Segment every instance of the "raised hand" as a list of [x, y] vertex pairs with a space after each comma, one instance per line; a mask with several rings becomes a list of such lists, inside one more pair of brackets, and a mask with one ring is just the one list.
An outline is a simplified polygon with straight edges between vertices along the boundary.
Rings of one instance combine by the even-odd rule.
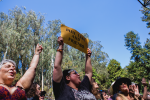
[[60, 36], [59, 36], [57, 41], [59, 45], [64, 45], [63, 38]]
[[133, 85], [129, 85], [129, 93], [134, 94], [135, 92], [134, 88], [133, 90]]
[[147, 86], [146, 79], [144, 78], [143, 77], [141, 83], [145, 86]]
[[134, 88], [135, 94], [136, 96], [140, 96], [139, 92], [138, 85], [133, 85], [133, 90]]
[[91, 57], [92, 52], [91, 51], [88, 47], [87, 49], [87, 56]]
[[43, 48], [42, 45], [37, 44], [35, 51], [35, 54], [38, 55], [42, 52]]

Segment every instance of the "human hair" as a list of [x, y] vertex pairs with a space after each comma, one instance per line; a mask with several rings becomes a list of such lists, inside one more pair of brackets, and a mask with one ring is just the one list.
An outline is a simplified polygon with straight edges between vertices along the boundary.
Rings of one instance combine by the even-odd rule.
[[63, 77], [65, 81], [65, 82], [67, 85], [70, 81], [66, 79], [67, 78], [65, 77], [70, 75], [70, 73], [68, 73], [68, 72], [74, 69], [67, 69], [63, 71]]
[[118, 93], [117, 96], [118, 96], [123, 100], [129, 100], [122, 94]]
[[93, 83], [97, 83], [94, 81], [96, 80], [92, 78], [91, 81], [92, 88], [91, 89], [92, 94], [97, 98], [95, 99], [102, 99], [101, 95], [97, 89], [97, 87], [96, 89]]
[[33, 82], [29, 90], [26, 94], [27, 98], [30, 98], [36, 96], [36, 88], [38, 84], [38, 83], [35, 82], [34, 84]]
[[16, 63], [12, 60], [8, 59], [5, 59], [1, 61], [0, 64], [0, 70], [3, 65], [4, 64], [8, 62], [11, 63], [16, 67]]

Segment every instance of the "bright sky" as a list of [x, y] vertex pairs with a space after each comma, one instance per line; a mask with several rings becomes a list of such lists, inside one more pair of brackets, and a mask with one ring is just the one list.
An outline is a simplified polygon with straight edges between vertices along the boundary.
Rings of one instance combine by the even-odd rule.
[[120, 62], [122, 68], [123, 68], [129, 64], [130, 60], [130, 55], [131, 57], [130, 51], [128, 51], [124, 45], [125, 45], [124, 36], [127, 32], [132, 31], [139, 34], [140, 38], [140, 41], [143, 45], [149, 37], [148, 32], [149, 34], [150, 30], [146, 28], [146, 23], [141, 21], [141, 17], [144, 15], [138, 10], [142, 9], [140, 3], [136, 0], [4, 0], [0, 2], [0, 12], [3, 12], [7, 14], [9, 9], [13, 9], [16, 6], [20, 7], [24, 6], [26, 7], [26, 11], [32, 10], [36, 12], [37, 13], [41, 12], [40, 13], [44, 14], [45, 18], [45, 21], [59, 19], [67, 26], [75, 29], [81, 33], [87, 33], [89, 34], [89, 38], [93, 41], [100, 41], [103, 46], [103, 47], [102, 51], [106, 52], [109, 56], [110, 59], [115, 59], [119, 62]]

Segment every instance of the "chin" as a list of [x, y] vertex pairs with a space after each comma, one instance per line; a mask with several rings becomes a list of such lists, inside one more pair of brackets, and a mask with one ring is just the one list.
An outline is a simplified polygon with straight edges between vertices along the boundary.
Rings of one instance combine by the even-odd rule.
[[129, 89], [123, 89], [120, 91], [125, 92], [129, 91], [127, 90]]
[[12, 80], [12, 81], [16, 78], [14, 77], [10, 76], [9, 75], [8, 80]]

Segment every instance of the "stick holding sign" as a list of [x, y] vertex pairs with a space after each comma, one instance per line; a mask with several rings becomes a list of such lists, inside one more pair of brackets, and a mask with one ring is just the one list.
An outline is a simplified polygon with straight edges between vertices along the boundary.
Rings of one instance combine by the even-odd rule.
[[89, 39], [85, 38], [84, 36], [74, 29], [66, 26], [62, 24], [61, 25], [61, 36], [63, 39], [64, 43], [65, 43], [83, 52], [87, 54], [87, 51]]

